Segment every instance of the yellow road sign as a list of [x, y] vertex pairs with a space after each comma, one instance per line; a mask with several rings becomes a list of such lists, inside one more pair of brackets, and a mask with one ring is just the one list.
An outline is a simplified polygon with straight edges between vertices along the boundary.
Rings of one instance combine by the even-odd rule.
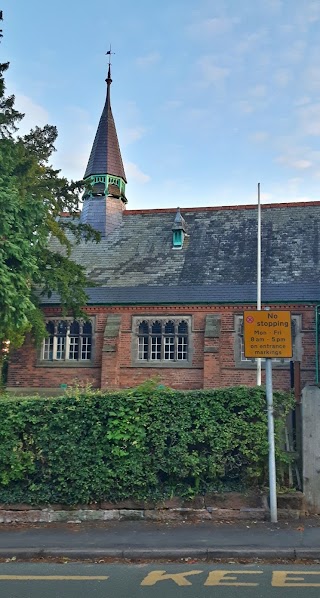
[[269, 311], [245, 311], [243, 315], [244, 329], [244, 353], [246, 358], [292, 358], [291, 315], [289, 311], [279, 311], [271, 310]]

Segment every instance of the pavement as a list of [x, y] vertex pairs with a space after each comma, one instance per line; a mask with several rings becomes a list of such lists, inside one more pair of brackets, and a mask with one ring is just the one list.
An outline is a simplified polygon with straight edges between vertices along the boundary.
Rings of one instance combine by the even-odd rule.
[[128, 559], [171, 559], [190, 558], [213, 559], [217, 558], [306, 559], [320, 559], [320, 519], [308, 518], [304, 520], [282, 522], [275, 524], [264, 522], [208, 522], [192, 523], [188, 522], [164, 523], [145, 521], [123, 521], [99, 523], [41, 524], [26, 525], [20, 524], [0, 525], [0, 559], [14, 558], [21, 559], [60, 557], [79, 559], [97, 559], [101, 558]]

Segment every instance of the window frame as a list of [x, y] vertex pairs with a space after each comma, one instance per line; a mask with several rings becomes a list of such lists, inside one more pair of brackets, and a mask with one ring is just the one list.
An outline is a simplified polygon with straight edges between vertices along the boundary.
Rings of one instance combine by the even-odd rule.
[[[192, 316], [188, 315], [175, 316], [171, 315], [161, 316], [150, 315], [132, 316], [132, 365], [137, 367], [168, 368], [181, 368], [190, 367], [192, 363], [192, 353], [193, 349], [192, 342]], [[185, 341], [182, 342], [182, 350], [186, 350], [186, 359], [178, 359], [178, 354], [181, 350], [181, 345], [178, 340], [183, 337], [187, 339], [185, 348]], [[139, 326], [145, 322], [149, 325], [148, 332], [139, 333]], [[161, 333], [152, 332], [152, 325], [156, 323], [161, 323]], [[174, 324], [174, 332], [165, 331], [165, 325], [171, 322]], [[184, 321], [187, 326], [187, 332], [179, 332], [178, 327]], [[158, 354], [160, 353], [160, 359], [151, 358], [156, 345]], [[168, 352], [172, 354], [172, 346], [173, 344], [174, 359], [167, 358]], [[148, 352], [148, 359], [142, 359], [138, 356], [146, 353]], [[159, 341], [153, 340], [161, 338], [159, 347]]]
[[[93, 364], [94, 355], [95, 319], [90, 317], [86, 320], [82, 318], [76, 320], [73, 318], [60, 316], [60, 317], [46, 317], [46, 325], [53, 322], [54, 328], [54, 333], [44, 338], [38, 353], [37, 365], [41, 367], [71, 367], [75, 368], [82, 367], [91, 367]], [[83, 351], [87, 354], [89, 343], [83, 341], [89, 338], [91, 339], [90, 350], [90, 359], [82, 359]], [[65, 334], [59, 334], [58, 327], [60, 323], [66, 323], [66, 330]], [[72, 331], [70, 335], [70, 328], [77, 323], [79, 324], [79, 332]], [[91, 333], [83, 331], [86, 324], [91, 324]], [[78, 353], [78, 357], [70, 360], [70, 352], [75, 353], [76, 349]], [[63, 357], [57, 359], [57, 353], [60, 351], [64, 353]], [[46, 357], [46, 352], [50, 354], [52, 350], [52, 359]], [[58, 341], [62, 338], [62, 342]]]

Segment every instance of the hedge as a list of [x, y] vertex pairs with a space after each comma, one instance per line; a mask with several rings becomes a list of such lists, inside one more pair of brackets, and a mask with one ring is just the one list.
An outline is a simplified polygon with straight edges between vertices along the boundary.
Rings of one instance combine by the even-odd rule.
[[[184, 497], [215, 490], [260, 487], [267, 483], [268, 444], [265, 393], [263, 388], [238, 387], [214, 390], [176, 391], [146, 383], [139, 388], [119, 392], [76, 392], [59, 398], [0, 398], [0, 502], [6, 503], [23, 502], [31, 504], [88, 504], [104, 500], [117, 501], [124, 499], [155, 500], [174, 495]], [[276, 435], [277, 457], [279, 467], [286, 459], [280, 448], [284, 420], [292, 405], [291, 397], [283, 393], [275, 393]]]

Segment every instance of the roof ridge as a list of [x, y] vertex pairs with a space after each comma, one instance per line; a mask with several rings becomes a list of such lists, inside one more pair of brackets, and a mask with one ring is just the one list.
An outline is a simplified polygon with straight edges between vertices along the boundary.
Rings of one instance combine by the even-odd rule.
[[[181, 211], [186, 212], [219, 211], [228, 210], [242, 210], [257, 209], [257, 204], [238, 204], [240, 205], [222, 206], [214, 206], [192, 207], [179, 208]], [[261, 204], [261, 209], [274, 208], [274, 209], [286, 207], [320, 206], [320, 200], [315, 200], [313, 201], [288, 202]], [[175, 208], [155, 208], [157, 209], [125, 210], [123, 211], [123, 215], [145, 214], [168, 213], [175, 213], [177, 209]]]

